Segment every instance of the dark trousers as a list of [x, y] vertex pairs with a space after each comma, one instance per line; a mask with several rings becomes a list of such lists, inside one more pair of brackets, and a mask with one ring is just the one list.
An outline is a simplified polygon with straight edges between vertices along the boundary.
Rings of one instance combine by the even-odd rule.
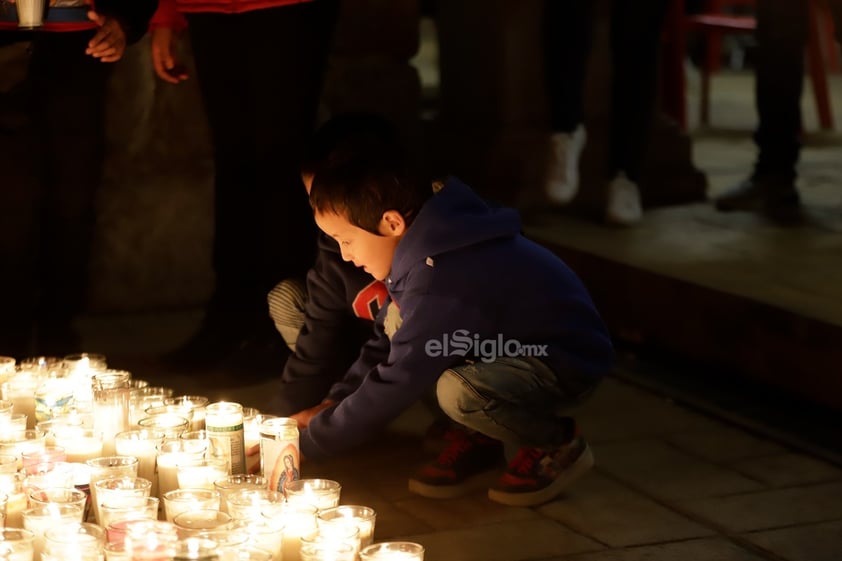
[[[610, 36], [612, 59], [610, 148], [609, 153], [609, 175], [622, 171], [633, 181], [638, 181], [647, 136], [653, 116], [657, 89], [660, 32], [669, 0], [614, 0], [611, 5]], [[593, 28], [593, 0], [545, 0], [545, 60], [552, 130], [556, 132], [570, 132], [583, 121], [583, 93]]]
[[319, 1], [234, 15], [205, 13], [188, 15], [190, 35], [201, 94], [210, 127], [215, 171], [215, 220], [213, 262], [216, 278], [216, 290], [212, 306], [228, 315], [266, 317], [266, 294], [280, 279], [303, 275], [315, 259], [315, 227], [299, 172], [302, 150], [313, 131], [335, 16], [335, 3]]
[[754, 136], [759, 151], [755, 171], [756, 175], [778, 175], [791, 180], [795, 178], [801, 143], [801, 100], [804, 78], [804, 53], [808, 30], [808, 0], [758, 0], [757, 5], [755, 91], [759, 125]]
[[4, 147], [3, 166], [0, 178], [0, 219], [2, 223], [0, 296], [6, 324], [0, 333], [0, 355], [3, 344], [20, 353], [34, 320], [43, 336], [66, 329], [72, 319], [84, 306], [87, 294], [91, 244], [95, 218], [95, 200], [101, 181], [105, 144], [104, 135], [105, 98], [110, 66], [84, 54], [92, 32], [66, 33], [39, 33], [25, 38], [34, 40], [26, 79], [13, 94], [7, 94], [6, 113], [20, 111], [28, 118], [24, 127], [0, 131], [0, 142]]

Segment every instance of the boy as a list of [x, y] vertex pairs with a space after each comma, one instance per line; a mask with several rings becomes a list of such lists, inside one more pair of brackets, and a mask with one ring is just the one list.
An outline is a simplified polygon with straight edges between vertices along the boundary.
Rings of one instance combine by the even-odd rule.
[[[282, 376], [281, 387], [272, 404], [272, 411], [280, 415], [288, 415], [319, 403], [334, 382], [340, 379], [359, 354], [362, 346], [373, 335], [373, 321], [388, 297], [385, 285], [367, 273], [342, 259], [336, 241], [320, 232], [316, 262], [307, 274], [306, 285], [300, 279], [287, 279], [277, 284], [267, 297], [271, 317], [276, 327], [293, 353], [286, 362]], [[372, 113], [355, 112], [336, 115], [320, 127], [309, 143], [301, 169], [302, 180], [308, 193], [316, 174], [342, 162], [361, 157], [367, 152], [382, 154], [388, 152], [397, 160], [404, 158], [399, 151], [398, 133], [384, 117]], [[377, 360], [387, 357], [384, 352]]]
[[[313, 458], [328, 456], [358, 445], [434, 387], [440, 408], [457, 424], [448, 436], [448, 446], [432, 464], [422, 467], [409, 482], [411, 491], [432, 498], [454, 497], [467, 491], [478, 476], [496, 467], [502, 458], [503, 442], [519, 450], [489, 494], [490, 499], [513, 506], [530, 506], [549, 501], [592, 466], [593, 458], [573, 419], [561, 413], [587, 397], [612, 365], [613, 353], [608, 333], [582, 283], [558, 257], [522, 235], [519, 217], [512, 209], [492, 209], [455, 177], [437, 186], [435, 195], [386, 157], [352, 161], [316, 176], [309, 198], [318, 228], [339, 242], [342, 257], [386, 283], [391, 301], [378, 318], [375, 341], [368, 343], [343, 380], [333, 385], [323, 403], [295, 415], [302, 427], [300, 445], [303, 456]], [[371, 350], [390, 353], [385, 361], [373, 360]]]

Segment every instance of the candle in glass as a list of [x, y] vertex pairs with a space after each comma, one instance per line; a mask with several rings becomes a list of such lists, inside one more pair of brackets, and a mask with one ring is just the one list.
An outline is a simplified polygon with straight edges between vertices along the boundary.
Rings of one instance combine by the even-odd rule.
[[283, 534], [283, 528], [271, 523], [268, 519], [258, 517], [246, 520], [238, 520], [232, 523], [237, 527], [241, 529], [249, 535], [249, 543], [254, 546], [267, 551], [271, 553], [273, 561], [280, 561], [282, 558]]
[[64, 448], [60, 446], [45, 446], [44, 447], [26, 451], [21, 453], [21, 465], [25, 473], [30, 474], [35, 474], [41, 472], [48, 471], [50, 466], [58, 462], [66, 462], [66, 453]]
[[172, 522], [177, 515], [187, 511], [208, 510], [219, 510], [220, 496], [218, 492], [214, 490], [195, 488], [190, 489], [178, 489], [170, 491], [164, 494], [163, 498], [164, 504], [164, 509], [166, 520]]
[[306, 503], [313, 504], [320, 510], [338, 506], [340, 501], [341, 485], [336, 481], [324, 479], [302, 479], [289, 482], [286, 486], [286, 492], [287, 500], [291, 503]]
[[303, 560], [306, 556], [304, 552], [310, 549], [318, 548], [322, 549], [329, 548], [334, 548], [341, 544], [350, 546], [356, 555], [359, 551], [360, 547], [359, 528], [355, 525], [346, 523], [320, 527], [317, 531], [301, 538], [301, 555]]
[[189, 420], [180, 415], [172, 413], [162, 413], [147, 416], [137, 421], [138, 428], [152, 430], [164, 433], [166, 438], [177, 438], [189, 428]]
[[72, 523], [47, 529], [44, 535], [44, 555], [54, 559], [79, 561], [88, 560], [101, 560], [102, 552], [105, 541], [105, 530], [98, 525], [90, 523]]
[[33, 489], [28, 492], [29, 504], [33, 507], [56, 505], [69, 505], [77, 507], [83, 512], [86, 505], [87, 495], [82, 491], [72, 487], [65, 488], [55, 488]]
[[23, 368], [10, 376], [2, 385], [2, 399], [13, 402], [13, 412], [26, 415], [28, 429], [33, 429], [36, 423], [35, 406], [35, 393], [44, 377], [43, 371], [37, 370], [25, 370]]
[[138, 459], [131, 456], [109, 456], [105, 457], [95, 458], [86, 462], [90, 469], [89, 487], [95, 520], [99, 522], [99, 517], [98, 506], [99, 502], [95, 483], [100, 480], [118, 476], [131, 477], [136, 477], [138, 470]]
[[259, 426], [260, 440], [260, 457], [261, 471], [267, 477], [269, 489], [279, 491], [285, 491], [286, 485], [293, 480], [300, 479], [300, 466], [299, 433], [296, 420], [288, 417], [275, 417], [264, 420]]
[[197, 440], [179, 440], [166, 440], [158, 445], [157, 465], [158, 473], [159, 497], [163, 499], [166, 492], [178, 489], [177, 466], [179, 462], [199, 461], [203, 458], [207, 447], [207, 441]]
[[102, 434], [92, 429], [84, 428], [80, 426], [61, 426], [52, 428], [52, 432], [55, 442], [61, 442], [65, 450], [68, 462], [75, 463], [84, 463], [88, 460], [102, 456], [103, 450], [103, 445]]
[[126, 548], [132, 561], [168, 561], [172, 559], [178, 537], [175, 528], [172, 523], [156, 521], [140, 521], [127, 525], [125, 540]]
[[172, 521], [177, 530], [179, 537], [183, 539], [196, 535], [203, 531], [213, 530], [226, 527], [230, 524], [232, 520], [231, 516], [218, 510], [212, 509], [206, 509], [202, 510], [188, 510], [175, 515]]
[[32, 561], [34, 554], [34, 541], [35, 537], [32, 532], [21, 527], [8, 527], [0, 529], [0, 541], [3, 545], [3, 557], [4, 561]]
[[107, 370], [93, 374], [92, 378], [94, 429], [103, 434], [103, 453], [110, 456], [115, 454], [114, 439], [117, 433], [129, 430], [129, 382], [131, 375], [128, 371]]
[[285, 499], [282, 493], [262, 488], [264, 489], [243, 489], [230, 493], [227, 498], [227, 504], [228, 512], [235, 520], [254, 520], [260, 518], [264, 507], [273, 504], [283, 504]]
[[110, 504], [106, 501], [101, 502], [99, 506], [99, 511], [102, 519], [100, 525], [106, 528], [116, 523], [129, 520], [158, 520], [159, 504], [160, 500], [156, 497], [122, 497], [114, 505]]
[[282, 561], [301, 561], [301, 537], [310, 535], [317, 531], [317, 509], [315, 505], [309, 504], [276, 503], [264, 506], [262, 510], [262, 516], [268, 519], [272, 525], [283, 528]]
[[141, 429], [118, 433], [115, 437], [115, 447], [117, 455], [126, 456], [132, 456], [138, 458], [138, 467], [137, 476], [148, 480], [152, 482], [151, 496], [158, 496], [158, 477], [156, 471], [157, 448], [164, 440], [164, 433], [160, 431]]
[[214, 481], [214, 489], [220, 493], [220, 510], [224, 512], [228, 512], [227, 505], [227, 496], [233, 492], [245, 489], [266, 489], [266, 478], [260, 475], [254, 474], [234, 474]]
[[24, 474], [16, 472], [14, 473], [0, 473], [0, 494], [6, 495], [5, 516], [5, 527], [12, 527], [23, 528], [22, 512], [28, 507], [28, 495], [23, 486]]
[[40, 560], [44, 545], [44, 534], [47, 529], [69, 523], [82, 523], [83, 509], [80, 505], [66, 505], [52, 504], [28, 509], [22, 513], [23, 527], [34, 534], [33, 548], [35, 561]]
[[227, 460], [223, 458], [205, 458], [197, 461], [186, 460], [178, 463], [176, 469], [179, 488], [203, 488], [213, 490], [213, 482], [229, 475], [229, 465]]
[[182, 396], [169, 397], [164, 400], [164, 405], [175, 405], [188, 408], [192, 411], [191, 424], [191, 431], [205, 430], [206, 407], [209, 403], [209, 399], [203, 396], [187, 395], [180, 395]]
[[206, 429], [209, 433], [224, 435], [229, 446], [230, 473], [234, 474], [245, 473], [245, 452], [243, 418], [243, 408], [239, 403], [221, 401], [207, 405], [205, 421]]
[[364, 547], [373, 543], [374, 530], [376, 519], [376, 514], [375, 510], [366, 506], [354, 505], [341, 505], [320, 511], [318, 514], [318, 523], [320, 528], [324, 525], [340, 522], [349, 522], [355, 524], [359, 529], [360, 545]]

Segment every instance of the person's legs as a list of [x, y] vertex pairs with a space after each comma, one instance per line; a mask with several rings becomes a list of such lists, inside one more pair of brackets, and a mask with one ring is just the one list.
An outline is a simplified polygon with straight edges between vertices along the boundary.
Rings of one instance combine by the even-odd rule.
[[297, 339], [305, 320], [305, 309], [307, 298], [306, 283], [301, 279], [293, 278], [281, 281], [269, 292], [267, 299], [270, 315], [277, 330], [290, 350], [294, 352]]
[[39, 151], [37, 155], [43, 196], [40, 202], [40, 249], [36, 266], [38, 282], [37, 349], [38, 353], [59, 355], [79, 351], [78, 338], [71, 328], [71, 321], [83, 308], [87, 295], [91, 248], [95, 218], [95, 199], [101, 183], [105, 150], [105, 105], [107, 84], [111, 66], [85, 54], [91, 32], [72, 33], [42, 33], [35, 38], [29, 73], [32, 101], [31, 112]]
[[754, 171], [750, 178], [717, 198], [716, 207], [722, 211], [736, 210], [775, 211], [799, 206], [799, 198], [795, 188], [796, 170], [801, 144], [801, 99], [804, 77], [804, 51], [808, 30], [808, 11], [807, 0], [793, 0], [786, 2], [771, 0], [758, 0], [757, 5], [755, 93], [759, 123], [754, 138], [758, 148], [758, 155]]
[[300, 168], [306, 143], [313, 134], [338, 4], [335, 0], [320, 0], [313, 2], [243, 14], [247, 29], [264, 31], [251, 34], [250, 56], [245, 59], [249, 67], [250, 83], [255, 110], [262, 116], [255, 124], [256, 189], [260, 202], [256, 218], [262, 230], [260, 242], [259, 280], [264, 293], [282, 278], [302, 277], [314, 263], [317, 232], [300, 174]]
[[592, 35], [593, 3], [589, 0], [569, 0], [564, 2], [545, 0], [543, 30], [545, 74], [550, 114], [550, 151], [545, 172], [545, 192], [552, 203], [564, 204], [573, 199], [578, 190], [578, 173], [579, 159], [585, 144], [584, 113], [583, 95]]
[[188, 16], [197, 75], [211, 131], [215, 169], [215, 231], [213, 257], [216, 286], [203, 329], [174, 357], [192, 359], [197, 356], [224, 355], [252, 339], [259, 345], [271, 340], [271, 324], [265, 314], [266, 293], [282, 278], [302, 276], [312, 264], [315, 247], [315, 229], [299, 174], [301, 150], [312, 131], [333, 22], [328, 2], [322, 1], [237, 14], [193, 14]]
[[436, 461], [420, 469], [410, 481], [410, 490], [432, 498], [456, 496], [474, 488], [477, 477], [499, 465], [502, 453], [502, 443], [514, 445], [518, 451], [507, 472], [489, 492], [491, 498], [499, 502], [523, 506], [538, 504], [554, 497], [592, 466], [592, 458], [585, 442], [577, 434], [575, 420], [562, 414], [563, 410], [577, 404], [593, 390], [575, 375], [559, 377], [538, 360], [530, 358], [502, 358], [492, 363], [473, 363], [450, 369], [443, 373], [437, 384], [437, 398], [444, 413], [465, 429], [449, 438], [449, 444]]
[[629, 225], [639, 221], [643, 215], [638, 187], [642, 163], [653, 119], [657, 94], [660, 43], [663, 20], [668, 7], [668, 0], [655, 0], [647, 2], [632, 0], [613, 0], [612, 4], [611, 33], [612, 71], [611, 96], [611, 121], [608, 169], [610, 180], [606, 210], [606, 218], [609, 222], [621, 225]]

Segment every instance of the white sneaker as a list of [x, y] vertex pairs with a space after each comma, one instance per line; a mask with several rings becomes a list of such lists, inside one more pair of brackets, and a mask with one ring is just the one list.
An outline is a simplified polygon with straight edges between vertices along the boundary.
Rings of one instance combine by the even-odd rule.
[[572, 133], [553, 133], [550, 138], [550, 153], [546, 171], [545, 184], [545, 191], [550, 203], [561, 205], [569, 203], [575, 196], [578, 190], [579, 176], [579, 160], [586, 141], [586, 133], [583, 125], [579, 125]]
[[611, 182], [608, 187], [608, 191], [606, 211], [606, 221], [618, 225], [629, 226], [638, 223], [642, 218], [642, 209], [640, 195], [637, 185], [628, 179], [624, 173], [620, 172]]

